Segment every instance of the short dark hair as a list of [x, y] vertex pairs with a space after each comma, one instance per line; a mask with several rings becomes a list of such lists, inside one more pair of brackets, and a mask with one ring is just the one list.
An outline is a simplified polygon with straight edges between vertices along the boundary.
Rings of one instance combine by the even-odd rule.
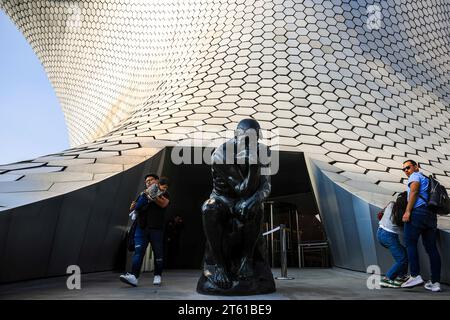
[[170, 183], [168, 178], [166, 177], [161, 177], [159, 180], [159, 184], [161, 185], [165, 185], [169, 186], [169, 182]]
[[149, 173], [151, 174], [147, 174], [144, 179], [146, 180], [148, 177], [151, 177], [157, 180], [159, 180], [159, 176], [153, 173]]
[[418, 166], [418, 163], [416, 161], [412, 160], [409, 159], [409, 160], [404, 161], [403, 164], [407, 164], [405, 163], [409, 162], [414, 166]]

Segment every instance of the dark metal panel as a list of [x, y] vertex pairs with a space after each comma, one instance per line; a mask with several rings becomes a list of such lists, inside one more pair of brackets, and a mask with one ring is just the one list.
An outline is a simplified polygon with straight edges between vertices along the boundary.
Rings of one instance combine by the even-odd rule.
[[3, 280], [4, 276], [1, 276], [5, 274], [5, 268], [7, 268], [7, 263], [5, 254], [7, 249], [7, 241], [13, 214], [15, 210], [11, 209], [12, 210], [7, 210], [0, 212], [0, 284]]
[[[96, 190], [96, 198], [89, 209], [90, 213], [87, 223], [78, 260], [78, 264], [83, 272], [91, 272], [97, 270], [108, 269], [107, 263], [102, 263], [100, 252], [109, 251], [104, 245], [104, 239], [108, 231], [110, 216], [115, 211], [120, 211], [120, 209], [115, 207], [115, 200], [121, 200], [124, 202], [126, 196], [118, 194], [119, 187], [122, 181], [122, 175], [116, 175], [98, 184]], [[122, 213], [126, 216], [126, 211]]]
[[35, 204], [28, 205], [14, 209], [11, 215], [11, 220], [9, 226], [6, 248], [3, 254], [1, 281], [14, 281], [29, 278], [45, 277], [53, 240], [54, 232], [62, 197], [55, 197]]
[[66, 274], [67, 266], [72, 265], [78, 265], [80, 253], [85, 235], [88, 225], [93, 205], [97, 198], [97, 185], [92, 185], [65, 195], [59, 216], [50, 261], [47, 272], [47, 276], [59, 275]]
[[[450, 245], [450, 232], [448, 231], [439, 230], [438, 237], [438, 248], [441, 255], [442, 263], [441, 282], [445, 283], [450, 284], [450, 249], [449, 251]], [[429, 264], [428, 260], [427, 262], [427, 266]]]

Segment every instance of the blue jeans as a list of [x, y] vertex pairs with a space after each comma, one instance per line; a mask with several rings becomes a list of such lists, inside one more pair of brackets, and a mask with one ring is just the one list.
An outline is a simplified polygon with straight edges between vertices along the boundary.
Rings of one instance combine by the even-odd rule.
[[386, 274], [386, 277], [393, 281], [397, 276], [401, 277], [407, 274], [408, 268], [408, 262], [406, 250], [404, 246], [400, 243], [398, 234], [385, 230], [379, 226], [377, 233], [377, 237], [380, 244], [384, 247], [390, 250], [391, 254], [396, 262], [389, 270]]
[[139, 277], [142, 264], [148, 244], [150, 243], [153, 251], [155, 264], [154, 275], [162, 275], [163, 267], [163, 230], [155, 229], [142, 229], [137, 225], [134, 238], [135, 242], [135, 250], [134, 255], [132, 261], [132, 273], [137, 278]]
[[417, 246], [419, 238], [422, 235], [422, 242], [429, 257], [431, 272], [431, 282], [440, 282], [441, 264], [441, 259], [436, 245], [437, 225], [437, 218], [436, 214], [430, 212], [425, 205], [417, 208], [414, 208], [411, 214], [410, 221], [404, 225], [404, 233], [410, 267], [411, 276], [416, 276], [420, 274], [419, 260]]

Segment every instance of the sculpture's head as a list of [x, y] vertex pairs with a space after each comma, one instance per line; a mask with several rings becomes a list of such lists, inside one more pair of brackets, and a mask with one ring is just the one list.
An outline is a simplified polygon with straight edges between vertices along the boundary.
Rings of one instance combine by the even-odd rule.
[[262, 137], [260, 124], [256, 120], [249, 118], [242, 120], [239, 122], [235, 131], [235, 139], [237, 144], [244, 144], [247, 139], [252, 143], [257, 144], [259, 139]]

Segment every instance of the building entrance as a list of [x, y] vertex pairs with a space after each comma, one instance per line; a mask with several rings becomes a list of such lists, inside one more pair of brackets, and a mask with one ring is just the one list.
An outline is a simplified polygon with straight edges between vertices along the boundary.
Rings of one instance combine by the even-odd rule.
[[[318, 214], [314, 215], [309, 212], [300, 212], [294, 204], [286, 202], [274, 201], [267, 201], [264, 205], [264, 232], [272, 230], [281, 225], [285, 225], [286, 235], [287, 261], [288, 267], [328, 267], [330, 266], [328, 245], [323, 227]], [[267, 258], [271, 266], [276, 268], [281, 266], [280, 258], [281, 254], [280, 232], [274, 232], [265, 236], [266, 245], [268, 254]]]
[[[272, 191], [264, 206], [264, 232], [283, 224], [287, 227], [287, 259], [289, 267], [324, 267], [329, 265], [328, 252], [325, 232], [319, 217], [319, 213], [311, 186], [307, 168], [303, 154], [299, 152], [279, 152], [279, 171], [271, 177]], [[166, 156], [159, 172], [171, 179], [171, 185], [169, 190], [171, 197], [171, 204], [167, 210], [166, 239], [166, 268], [183, 269], [201, 268], [205, 245], [205, 238], [203, 230], [201, 208], [204, 201], [208, 199], [212, 189], [211, 168], [205, 164], [198, 165], [186, 164], [176, 165], [172, 163], [171, 158]], [[268, 253], [268, 260], [272, 267], [280, 267], [280, 233], [276, 232], [265, 237]], [[170, 155], [170, 149], [166, 154]]]

